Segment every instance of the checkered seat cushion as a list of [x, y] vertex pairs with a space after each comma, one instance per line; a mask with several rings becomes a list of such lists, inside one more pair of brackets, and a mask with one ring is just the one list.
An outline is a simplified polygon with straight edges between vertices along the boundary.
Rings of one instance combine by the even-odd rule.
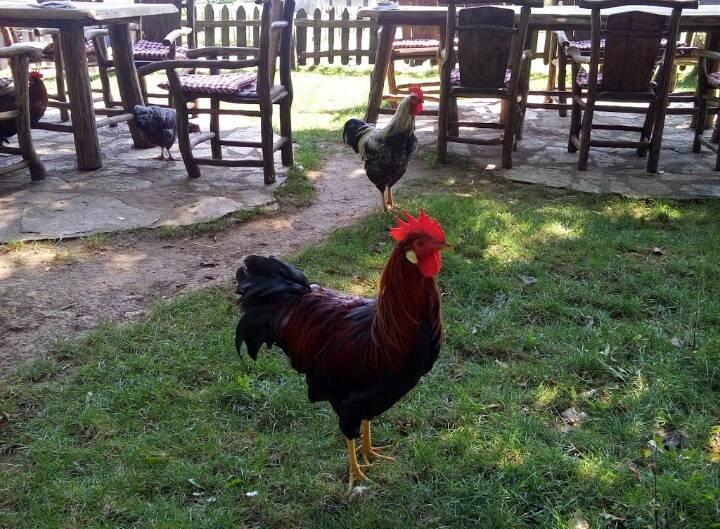
[[720, 88], [720, 72], [714, 72], [707, 75], [707, 86], [711, 88]]
[[[170, 47], [160, 42], [155, 42], [142, 39], [135, 44], [133, 50], [135, 60], [141, 60], [152, 61], [165, 60], [169, 59]], [[185, 47], [177, 46], [175, 56], [176, 59], [185, 59], [188, 49]]]
[[[254, 86], [257, 78], [257, 74], [253, 72], [237, 72], [217, 75], [185, 74], [180, 75], [179, 79], [184, 92], [189, 94], [208, 95], [247, 95], [249, 90]], [[160, 88], [169, 89], [169, 81], [164, 81], [158, 85]]]
[[12, 78], [0, 77], [0, 90], [3, 90], [9, 87], [12, 83]]
[[[460, 70], [457, 68], [451, 71], [450, 79], [452, 86], [460, 86]], [[505, 74], [505, 85], [508, 86], [510, 85], [511, 77], [512, 73], [511, 69], [507, 68]]]
[[[684, 41], [678, 41], [676, 45], [676, 56], [691, 56], [695, 47], [687, 45]], [[568, 46], [576, 48], [584, 53], [589, 53], [591, 49], [591, 40], [579, 40], [577, 41], [569, 41]], [[665, 47], [667, 43], [667, 39], [661, 39], [661, 48]], [[601, 39], [601, 48], [605, 48], [605, 39]]]
[[[589, 83], [589, 77], [588, 73], [585, 69], [581, 68], [579, 69], [576, 79], [577, 84], [582, 88], [587, 88]], [[655, 81], [651, 81], [648, 88], [650, 92], [654, 92], [657, 87], [657, 83]], [[598, 72], [598, 86], [602, 88], [602, 72]]]
[[[54, 42], [50, 41], [43, 48], [43, 52], [45, 56], [49, 57], [54, 54]], [[85, 47], [86, 53], [94, 53], [95, 51], [94, 45], [92, 40], [85, 40]], [[37, 42], [43, 42], [41, 41], [34, 41]], [[33, 43], [27, 43], [32, 44]]]

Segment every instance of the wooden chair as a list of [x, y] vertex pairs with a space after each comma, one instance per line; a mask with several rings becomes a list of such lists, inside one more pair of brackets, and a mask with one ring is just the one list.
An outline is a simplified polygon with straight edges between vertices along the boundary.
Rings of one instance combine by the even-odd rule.
[[[508, 3], [521, 6], [519, 21], [515, 23], [515, 10], [494, 6], [467, 7], [460, 10], [456, 17], [456, 0], [450, 0], [448, 6], [447, 29], [446, 33], [441, 78], [438, 143], [438, 160], [446, 162], [447, 142], [466, 143], [480, 145], [503, 145], [502, 164], [504, 168], [512, 168], [512, 153], [522, 121], [522, 94], [520, 88], [525, 85], [520, 76], [529, 74], [529, 58], [533, 55], [530, 50], [523, 52], [527, 35], [531, 7], [542, 7], [542, 0], [518, 0]], [[494, 98], [502, 100], [505, 106], [500, 123], [485, 123], [460, 121], [458, 117], [457, 98]], [[482, 128], [503, 129], [503, 136], [490, 139], [460, 137], [460, 128]], [[497, 1], [477, 0], [464, 1], [463, 5], [497, 4]], [[458, 40], [457, 61], [459, 68], [455, 69], [455, 53], [453, 44], [456, 36]]]
[[[649, 6], [673, 8], [670, 16], [638, 11], [611, 14], [603, 21], [601, 10], [627, 4], [621, 0], [580, 0], [580, 6], [591, 9], [591, 50], [589, 58], [569, 47], [568, 54], [572, 61], [572, 77], [573, 89], [572, 112], [568, 148], [569, 152], [580, 151], [578, 165], [579, 170], [587, 170], [589, 147], [636, 148], [639, 155], [644, 156], [649, 148], [650, 153], [647, 164], [647, 171], [654, 174], [657, 170], [666, 112], [680, 18], [683, 8], [697, 8], [698, 0], [648, 0], [630, 5], [640, 7]], [[595, 111], [644, 114], [645, 120], [643, 126], [592, 124]], [[640, 132], [640, 141], [618, 140], [591, 140], [592, 129]], [[661, 54], [662, 38], [667, 42], [656, 74], [657, 57]], [[627, 103], [646, 104], [645, 108], [629, 107]], [[589, 72], [581, 69], [581, 65], [588, 65]]]
[[[394, 42], [387, 71], [388, 93], [383, 96], [383, 100], [390, 100], [393, 108], [397, 106], [398, 101], [409, 95], [409, 83], [397, 85], [395, 70], [395, 62], [402, 60], [422, 61], [438, 59], [440, 50], [441, 36], [440, 28], [429, 26], [402, 26], [402, 38]], [[437, 81], [414, 83], [424, 87], [424, 98], [429, 101], [438, 101], [437, 94]], [[399, 5], [426, 6], [438, 6], [438, 0], [400, 0]]]
[[[174, 3], [178, 9], [177, 13], [149, 17], [141, 19], [140, 25], [136, 28], [140, 36], [133, 48], [136, 67], [140, 68], [157, 61], [180, 59], [186, 59], [188, 50], [195, 47], [194, 10], [194, 0], [142, 0], [138, 3]], [[97, 29], [86, 33], [92, 40], [97, 61], [101, 72], [101, 77], [108, 77], [114, 73], [114, 63], [110, 56], [104, 42], [109, 32], [105, 29]], [[140, 76], [140, 82], [144, 100], [149, 103], [150, 98], [158, 98], [165, 99], [164, 105], [172, 106], [167, 93], [149, 93], [144, 77]], [[181, 15], [184, 8], [187, 14], [187, 26], [182, 26]], [[187, 46], [182, 46], [182, 38], [185, 38]]]
[[0, 94], [10, 94], [14, 93], [16, 105], [14, 110], [0, 112], [0, 120], [15, 119], [17, 131], [18, 147], [12, 147], [0, 144], [0, 153], [16, 155], [21, 155], [23, 160], [8, 166], [0, 167], [0, 176], [20, 169], [29, 168], [32, 181], [38, 181], [45, 178], [45, 167], [36, 154], [32, 141], [28, 86], [29, 80], [29, 63], [42, 59], [42, 51], [36, 47], [17, 45], [0, 48], [0, 59], [8, 59], [12, 73], [12, 87], [9, 80], [0, 79]]
[[[169, 87], [177, 114], [178, 136], [179, 147], [189, 176], [195, 178], [200, 176], [199, 165], [234, 167], [263, 167], [265, 184], [275, 182], [274, 151], [281, 150], [283, 165], [290, 166], [293, 162], [291, 123], [292, 90], [290, 64], [292, 28], [295, 5], [294, 0], [262, 0], [259, 47], [210, 47], [187, 51], [188, 59], [162, 61], [141, 67], [140, 72], [145, 74], [164, 69], [167, 75]], [[221, 114], [259, 117], [261, 122], [261, 141], [226, 140], [221, 138], [219, 120]], [[222, 146], [259, 147], [262, 153], [262, 159], [223, 159]], [[188, 113], [210, 114], [210, 131], [189, 136]], [[195, 156], [192, 149], [206, 140], [211, 140], [211, 158], [200, 158]], [[279, 105], [280, 131], [281, 137], [273, 143], [272, 114], [274, 105]], [[210, 108], [188, 109], [187, 101], [206, 98], [210, 100]], [[258, 110], [221, 108], [221, 102], [258, 107]], [[181, 73], [177, 69], [210, 70], [210, 75]], [[253, 68], [254, 72], [219, 73], [223, 70], [235, 70]], [[280, 83], [275, 85], [275, 73], [278, 57]], [[239, 58], [237, 60], [217, 59], [218, 56]]]
[[707, 139], [703, 137], [707, 115], [717, 113], [720, 106], [720, 97], [716, 94], [720, 86], [720, 72], [713, 72], [709, 63], [720, 61], [720, 53], [707, 50], [696, 50], [695, 54], [698, 60], [698, 83], [697, 88], [698, 112], [695, 122], [695, 129], [693, 147], [693, 152], [697, 153], [701, 152], [701, 146], [705, 146], [716, 153], [715, 170], [720, 171], [720, 151], [717, 140], [720, 135], [720, 113], [715, 123], [713, 138]]
[[[548, 76], [546, 91], [549, 103], [552, 97], [557, 97], [559, 103], [544, 108], [557, 107], [560, 117], [567, 117], [567, 110], [570, 106], [566, 100], [571, 97], [571, 91], [566, 87], [568, 65], [570, 61], [568, 54], [568, 49], [589, 56], [591, 48], [591, 42], [590, 33], [586, 30], [561, 30], [552, 32], [549, 39]], [[690, 32], [685, 34], [685, 39], [677, 41], [675, 56], [675, 67], [682, 69], [694, 64], [695, 60], [692, 54], [695, 49], [693, 45], [694, 34]], [[554, 0], [552, 5], [578, 5], [578, 0]], [[672, 69], [671, 93], [674, 88], [677, 75], [677, 69]], [[684, 94], [677, 94], [676, 102], [687, 102], [687, 98], [683, 99]], [[663, 40], [662, 49], [667, 44]], [[601, 41], [601, 49], [605, 43]]]

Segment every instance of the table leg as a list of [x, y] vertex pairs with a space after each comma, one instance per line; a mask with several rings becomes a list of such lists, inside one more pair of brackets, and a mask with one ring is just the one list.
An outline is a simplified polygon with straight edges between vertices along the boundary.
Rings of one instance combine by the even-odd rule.
[[[109, 26], [109, 30], [118, 85], [124, 110], [131, 113], [135, 105], [143, 105], [144, 103], [134, 59], [129, 29], [129, 24], [114, 24]], [[149, 148], [153, 146], [131, 120], [128, 124], [135, 148]]]
[[365, 120], [372, 123], [376, 123], [378, 116], [382, 98], [387, 71], [392, 51], [392, 46], [396, 31], [396, 26], [392, 25], [388, 25], [379, 28], [380, 35], [377, 50], [375, 64], [371, 76], [371, 84]]
[[65, 62], [67, 74], [66, 78], [68, 89], [73, 130], [78, 170], [94, 170], [102, 167], [102, 161], [97, 132], [86, 54], [83, 26], [70, 26], [62, 30], [60, 34], [61, 47]]

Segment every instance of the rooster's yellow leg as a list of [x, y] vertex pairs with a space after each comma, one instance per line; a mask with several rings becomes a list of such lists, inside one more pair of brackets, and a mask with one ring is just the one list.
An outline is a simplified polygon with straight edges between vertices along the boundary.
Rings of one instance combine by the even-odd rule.
[[349, 465], [349, 490], [352, 490], [355, 482], [365, 480], [368, 479], [362, 471], [363, 466], [359, 465], [357, 461], [355, 443], [354, 439], [346, 439], [348, 451]]
[[381, 191], [381, 203], [384, 211], [388, 211], [388, 207], [386, 202], [385, 193], [384, 191]]
[[373, 447], [371, 441], [370, 421], [364, 419], [361, 424], [361, 444], [359, 451], [363, 458], [365, 464], [370, 465], [369, 461], [372, 459], [381, 459], [391, 461], [395, 461], [395, 458], [381, 454], [381, 450], [387, 447]]
[[389, 208], [393, 208], [394, 206], [392, 191], [391, 187], [387, 187], [387, 205]]

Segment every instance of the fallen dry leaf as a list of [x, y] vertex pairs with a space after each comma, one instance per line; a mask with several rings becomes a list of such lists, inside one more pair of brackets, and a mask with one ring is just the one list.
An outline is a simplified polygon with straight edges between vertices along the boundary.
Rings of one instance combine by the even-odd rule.
[[538, 281], [536, 277], [524, 275], [520, 275], [519, 278], [522, 282], [524, 285], [528, 286], [536, 284]]
[[684, 341], [682, 338], [676, 337], [671, 338], [671, 343], [674, 347], [679, 348], [683, 348], [684, 346]]
[[588, 418], [588, 414], [582, 411], [578, 412], [575, 407], [571, 407], [562, 412], [561, 416], [563, 420], [570, 424], [580, 424]]
[[666, 254], [666, 249], [663, 247], [653, 247], [652, 252], [653, 255], [658, 256], [665, 256]]
[[589, 529], [589, 524], [580, 510], [576, 510], [574, 514], [571, 518], [569, 522], [569, 529]]
[[451, 378], [456, 381], [463, 379], [464, 375], [464, 361], [461, 357], [453, 366], [452, 369]]

